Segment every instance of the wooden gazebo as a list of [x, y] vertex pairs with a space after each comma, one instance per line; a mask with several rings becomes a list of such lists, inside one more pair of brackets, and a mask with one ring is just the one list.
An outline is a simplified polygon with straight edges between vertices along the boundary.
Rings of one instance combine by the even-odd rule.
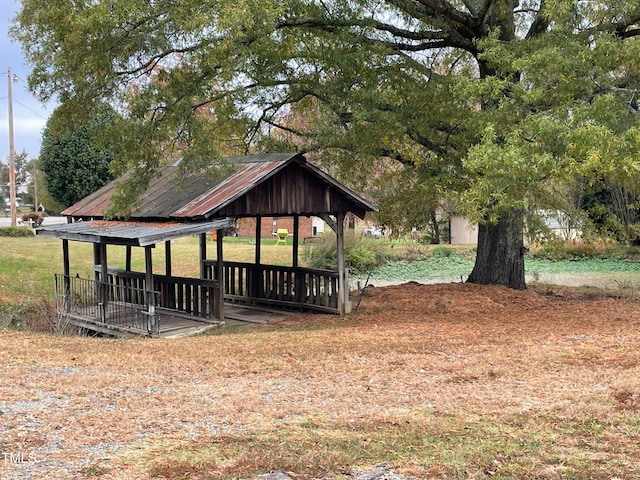
[[[59, 313], [78, 326], [106, 333], [132, 332], [156, 336], [169, 336], [171, 332], [225, 321], [224, 303], [306, 310], [343, 314], [350, 311], [348, 276], [344, 260], [344, 221], [348, 211], [362, 219], [367, 211], [375, 211], [373, 205], [297, 154], [265, 154], [227, 158], [232, 172], [220, 179], [205, 172], [186, 173], [177, 166], [161, 167], [159, 174], [151, 182], [127, 221], [104, 220], [119, 180], [110, 183], [62, 212], [70, 223], [38, 229], [37, 235], [59, 238], [63, 241], [63, 274], [55, 276]], [[337, 272], [304, 268], [298, 265], [299, 216], [316, 216], [321, 218], [335, 231], [337, 242]], [[287, 267], [261, 264], [261, 217], [293, 217], [293, 264]], [[252, 217], [256, 219], [254, 262], [224, 262], [222, 236], [237, 218]], [[172, 276], [171, 259], [171, 240], [190, 235], [199, 235], [199, 279]], [[83, 279], [70, 273], [68, 241], [91, 242], [94, 246], [95, 278]], [[126, 249], [126, 266], [122, 270], [108, 267], [107, 245], [124, 245]], [[153, 274], [152, 248], [163, 241], [165, 245], [165, 275]], [[131, 251], [133, 247], [145, 248], [145, 272], [134, 272], [131, 268]], [[212, 230], [216, 232], [216, 259], [207, 259], [207, 237]]]

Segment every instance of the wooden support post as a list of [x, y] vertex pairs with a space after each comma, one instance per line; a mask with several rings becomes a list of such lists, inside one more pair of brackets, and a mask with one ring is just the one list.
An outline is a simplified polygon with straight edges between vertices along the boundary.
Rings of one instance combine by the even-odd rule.
[[[201, 233], [199, 236], [199, 278], [203, 281], [207, 276], [207, 268], [205, 263], [207, 259], [207, 233]], [[200, 304], [197, 308], [202, 316], [207, 309], [208, 297], [211, 293], [203, 285], [198, 287], [198, 295], [200, 300]], [[194, 309], [197, 307], [194, 304]]]
[[[304, 303], [306, 296], [306, 289], [305, 274], [296, 271], [293, 275], [293, 279], [288, 279], [293, 289], [293, 297], [294, 301]], [[293, 246], [293, 268], [296, 269], [299, 267], [299, 216], [295, 214], [294, 219]]]
[[295, 269], [298, 267], [299, 235], [299, 216], [294, 214], [293, 231], [293, 259], [292, 265]]
[[98, 243], [93, 243], [93, 252], [94, 274], [94, 280], [99, 283], [100, 279], [100, 273], [98, 270], [98, 266], [101, 265], [101, 245]]
[[351, 305], [349, 300], [348, 273], [345, 265], [344, 246], [344, 227], [345, 213], [341, 212], [337, 214], [336, 222], [337, 246], [338, 280], [338, 303], [340, 314], [346, 314], [351, 312]]
[[132, 269], [132, 247], [129, 245], [126, 246], [125, 257], [125, 270], [129, 273]]
[[249, 290], [247, 293], [247, 297], [259, 297], [261, 294], [260, 281], [260, 271], [259, 266], [261, 263], [261, 229], [262, 217], [258, 215], [256, 218], [255, 243], [255, 268], [248, 270], [248, 275], [250, 275], [250, 279], [248, 280]]
[[156, 333], [157, 328], [155, 306], [153, 269], [152, 246], [145, 246], [145, 273], [146, 271], [145, 281], [148, 310], [147, 309], [148, 319], [147, 330], [151, 333]]
[[107, 246], [106, 244], [99, 244], [99, 250], [100, 262], [99, 260], [101, 279], [102, 283], [107, 284], [108, 280], [107, 278], [108, 274]]
[[256, 216], [255, 243], [255, 264], [260, 264], [261, 258], [260, 260], [261, 238], [261, 216]]
[[67, 239], [63, 239], [62, 241], [63, 257], [63, 272], [64, 276], [68, 278], [70, 275], [70, 269], [69, 246], [69, 242]]
[[205, 279], [205, 262], [207, 258], [207, 233], [201, 233], [199, 237], [199, 255], [200, 275], [200, 279]]
[[[163, 297], [160, 301], [162, 306], [170, 308], [175, 308], [175, 287], [173, 283], [169, 282], [164, 291], [161, 293]], [[165, 274], [168, 280], [172, 275], [172, 258], [171, 241], [165, 241]]]
[[70, 290], [70, 269], [69, 246], [69, 242], [66, 238], [62, 240], [63, 256], [63, 286], [64, 290], [63, 311], [66, 312], [69, 310]]
[[225, 281], [224, 274], [223, 251], [223, 230], [217, 230], [216, 249], [216, 257], [217, 261], [216, 266], [217, 271], [216, 275], [218, 280], [218, 298], [216, 299], [217, 309], [216, 315], [219, 321], [224, 322], [224, 303]]
[[101, 293], [100, 298], [102, 306], [101, 309], [101, 313], [102, 321], [105, 322], [108, 303], [108, 290], [109, 286], [108, 281], [108, 271], [107, 248], [107, 244], [99, 244], [100, 258], [100, 284], [101, 286], [100, 291]]

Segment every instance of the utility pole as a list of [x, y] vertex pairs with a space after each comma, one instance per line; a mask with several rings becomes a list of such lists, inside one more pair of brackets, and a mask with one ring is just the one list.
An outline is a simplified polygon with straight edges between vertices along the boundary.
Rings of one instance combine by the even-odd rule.
[[12, 228], [17, 226], [16, 197], [15, 161], [14, 141], [13, 120], [13, 114], [12, 83], [14, 80], [11, 73], [11, 69], [10, 66], [7, 70], [8, 88], [8, 106], [9, 128], [9, 156], [10, 160], [9, 169], [10, 193], [11, 224]]

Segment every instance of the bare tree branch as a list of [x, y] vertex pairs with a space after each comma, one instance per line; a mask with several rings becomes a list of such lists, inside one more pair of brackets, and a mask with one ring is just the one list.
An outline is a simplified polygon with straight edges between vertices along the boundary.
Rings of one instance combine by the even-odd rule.
[[473, 29], [477, 24], [477, 19], [470, 14], [460, 11], [447, 1], [443, 0], [416, 0], [436, 16], [442, 16], [454, 22], [457, 22]]
[[527, 39], [531, 39], [536, 37], [542, 34], [547, 30], [549, 26], [549, 22], [547, 17], [546, 6], [546, 0], [541, 0], [540, 7], [525, 37]]

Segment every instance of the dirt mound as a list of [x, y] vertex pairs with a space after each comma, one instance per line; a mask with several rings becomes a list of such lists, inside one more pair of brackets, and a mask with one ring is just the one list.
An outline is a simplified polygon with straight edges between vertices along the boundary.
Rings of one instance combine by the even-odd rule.
[[379, 325], [387, 322], [402, 323], [446, 322], [450, 327], [455, 324], [474, 326], [475, 330], [496, 329], [502, 332], [514, 331], [520, 334], [526, 331], [536, 334], [556, 334], [577, 328], [595, 327], [606, 330], [615, 329], [615, 324], [606, 321], [627, 320], [637, 314], [640, 304], [637, 298], [618, 296], [566, 288], [515, 290], [500, 286], [489, 286], [460, 283], [432, 284], [428, 285], [410, 282], [401, 285], [384, 287], [368, 287], [364, 292], [356, 314], [361, 318]]
[[423, 312], [444, 311], [473, 314], [474, 313], [488, 313], [498, 308], [506, 307], [519, 309], [538, 308], [545, 305], [548, 299], [533, 291], [519, 291], [499, 286], [483, 286], [471, 284], [455, 283], [425, 285], [414, 282], [410, 282], [401, 285], [378, 288], [374, 287], [368, 288], [365, 294], [367, 298], [363, 308], [378, 308], [382, 305], [392, 306], [397, 309]]

